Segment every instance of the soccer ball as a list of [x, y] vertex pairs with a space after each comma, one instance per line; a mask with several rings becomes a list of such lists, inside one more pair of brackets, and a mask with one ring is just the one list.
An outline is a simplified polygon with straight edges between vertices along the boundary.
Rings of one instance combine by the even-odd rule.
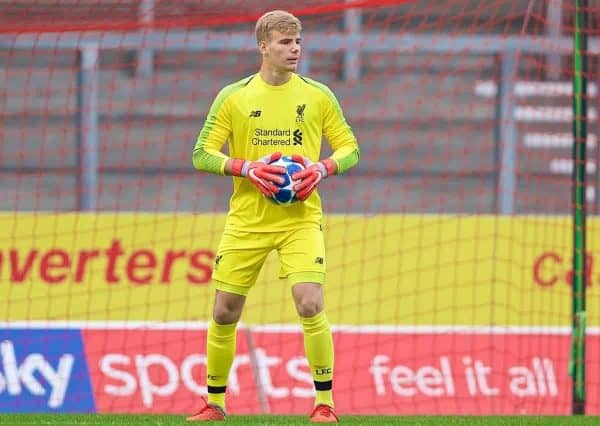
[[299, 182], [292, 180], [291, 176], [297, 172], [304, 169], [304, 167], [301, 163], [294, 162], [290, 156], [284, 156], [269, 165], [284, 167], [286, 170], [286, 174], [280, 175], [285, 179], [282, 185], [275, 184], [280, 188], [278, 193], [267, 199], [279, 205], [289, 205], [298, 201], [293, 187]]

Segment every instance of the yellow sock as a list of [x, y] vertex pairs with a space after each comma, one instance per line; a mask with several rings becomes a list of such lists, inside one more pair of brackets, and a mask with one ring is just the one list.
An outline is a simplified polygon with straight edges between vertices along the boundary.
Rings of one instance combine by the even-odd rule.
[[236, 329], [237, 323], [223, 325], [217, 324], [212, 318], [208, 326], [206, 351], [207, 355], [207, 375], [208, 403], [217, 405], [225, 410], [225, 398], [229, 372], [233, 363], [236, 347]]
[[323, 311], [318, 314], [309, 318], [301, 317], [304, 335], [304, 341], [305, 353], [310, 367], [314, 382], [316, 391], [316, 396], [315, 405], [324, 404], [333, 407], [332, 385], [334, 358], [333, 340], [327, 317]]

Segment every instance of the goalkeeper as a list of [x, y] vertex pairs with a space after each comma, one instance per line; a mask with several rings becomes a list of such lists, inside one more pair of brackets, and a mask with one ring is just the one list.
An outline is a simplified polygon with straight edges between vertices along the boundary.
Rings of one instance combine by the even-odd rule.
[[[277, 250], [281, 264], [280, 277], [288, 280], [304, 334], [305, 353], [313, 376], [316, 393], [315, 405], [311, 415], [312, 422], [337, 422], [332, 394], [334, 355], [332, 335], [324, 309], [322, 285], [325, 279], [326, 260], [323, 233], [321, 225], [322, 211], [321, 201], [316, 189], [322, 179], [345, 172], [359, 161], [359, 149], [354, 134], [345, 119], [337, 99], [326, 85], [296, 74], [301, 48], [301, 23], [293, 14], [277, 10], [265, 14], [256, 22], [256, 36], [262, 60], [259, 72], [227, 86], [220, 91], [212, 104], [193, 151], [193, 164], [196, 169], [210, 173], [233, 176], [233, 191], [224, 231], [217, 252], [212, 276], [216, 290], [213, 313], [207, 332], [207, 377], [208, 399], [196, 414], [187, 419], [193, 421], [223, 420], [225, 416], [225, 393], [236, 345], [236, 326], [249, 291], [254, 284], [267, 255], [273, 250]], [[297, 196], [301, 201], [288, 206], [276, 206], [265, 197], [278, 191], [276, 183], [283, 183], [284, 168], [269, 165], [283, 155], [289, 155], [305, 165], [305, 169], [295, 174]], [[322, 136], [325, 136], [333, 152], [330, 157], [319, 161]], [[227, 141], [230, 157], [220, 151]]]

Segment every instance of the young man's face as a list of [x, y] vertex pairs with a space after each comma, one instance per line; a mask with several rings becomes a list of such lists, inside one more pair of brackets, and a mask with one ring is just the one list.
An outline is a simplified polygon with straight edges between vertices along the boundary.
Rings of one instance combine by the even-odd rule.
[[263, 62], [277, 70], [284, 71], [296, 71], [301, 51], [301, 38], [299, 33], [282, 33], [276, 30], [271, 30], [269, 40], [261, 41], [259, 48], [263, 57]]

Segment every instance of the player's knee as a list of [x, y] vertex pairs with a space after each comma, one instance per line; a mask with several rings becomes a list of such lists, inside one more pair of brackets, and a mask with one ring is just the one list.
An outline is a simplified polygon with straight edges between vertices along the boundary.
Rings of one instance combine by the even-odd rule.
[[305, 296], [296, 301], [296, 306], [299, 316], [307, 318], [313, 317], [319, 313], [323, 310], [323, 306], [322, 302], [319, 297], [315, 297]]
[[241, 314], [241, 310], [232, 309], [226, 306], [218, 307], [216, 305], [213, 314], [213, 318], [216, 323], [222, 325], [235, 323], [239, 321]]
[[239, 321], [242, 311], [242, 306], [234, 303], [216, 303], [214, 307], [213, 314], [213, 318], [216, 323], [221, 324], [231, 324]]
[[231, 324], [239, 321], [246, 297], [235, 294], [225, 292], [217, 291], [214, 303], [213, 316], [214, 321], [218, 324]]

